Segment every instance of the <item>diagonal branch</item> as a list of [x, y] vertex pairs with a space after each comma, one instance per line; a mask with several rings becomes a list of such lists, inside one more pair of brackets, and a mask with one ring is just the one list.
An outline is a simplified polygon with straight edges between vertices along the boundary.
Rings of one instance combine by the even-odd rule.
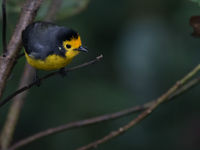
[[46, 130], [35, 134], [31, 136], [21, 140], [9, 148], [9, 150], [14, 150], [18, 148], [28, 144], [36, 140], [38, 140], [44, 137], [58, 133], [64, 131], [71, 129], [87, 126], [93, 124], [99, 123], [104, 121], [116, 119], [123, 116], [130, 114], [134, 112], [138, 112], [143, 110], [148, 107], [149, 107], [150, 104], [151, 103], [147, 104], [130, 108], [122, 111], [110, 114], [103, 115], [101, 116], [88, 119], [78, 121], [69, 123], [62, 125], [59, 126], [54, 128], [50, 128]]
[[[20, 111], [23, 105], [25, 97], [26, 97], [27, 93], [27, 91], [16, 96], [13, 100], [13, 102], [10, 108], [9, 107], [9, 112], [7, 116], [7, 118], [1, 132], [0, 139], [0, 145], [3, 150], [7, 150], [12, 139], [12, 136], [14, 132], [17, 121], [19, 117]], [[19, 88], [26, 85], [32, 81], [34, 74], [34, 69], [26, 63], [23, 75], [22, 76], [19, 84]]]
[[[151, 106], [156, 102], [154, 101], [152, 101], [145, 104], [132, 107], [115, 113], [109, 114], [107, 114], [100, 116], [88, 119], [78, 121], [69, 123], [55, 127], [56, 128], [50, 128], [46, 130], [39, 132], [33, 135], [21, 140], [13, 145], [9, 150], [14, 150], [18, 148], [26, 145], [30, 143], [40, 139], [44, 137], [58, 133], [64, 131], [72, 129], [86, 126], [110, 120], [118, 119], [118, 118], [129, 115], [135, 113], [143, 111]], [[181, 88], [176, 92], [169, 97], [168, 100], [171, 100], [179, 96], [185, 92], [188, 91], [200, 83], [200, 77], [197, 78], [192, 80]]]
[[[35, 81], [30, 84], [21, 88], [10, 95], [2, 101], [0, 103], [0, 107], [1, 107], [8, 102], [14, 97], [19, 94], [29, 89], [35, 85], [36, 85], [38, 81]], [[103, 55], [99, 55], [101, 56], [98, 56], [94, 59], [88, 62], [86, 62], [82, 64], [76, 66], [68, 69], [66, 67], [65, 71], [68, 72], [76, 70], [81, 68], [86, 67], [99, 61], [103, 58]], [[50, 73], [38, 79], [41, 82], [46, 79], [55, 75], [59, 73], [59, 71], [55, 71], [55, 72]]]
[[3, 52], [3, 56], [6, 56], [7, 48], [6, 36], [6, 32], [7, 28], [6, 30], [7, 25], [7, 21], [6, 8], [6, 0], [2, 0], [2, 16], [3, 20], [2, 33], [2, 38]]
[[104, 143], [118, 136], [127, 131], [132, 127], [139, 123], [151, 114], [158, 106], [167, 100], [171, 97], [171, 95], [175, 94], [179, 89], [180, 88], [189, 80], [195, 75], [199, 72], [200, 68], [200, 64], [199, 64], [190, 72], [184, 77], [180, 80], [175, 83], [167, 92], [162, 95], [147, 109], [140, 114], [134, 119], [127, 124], [121, 127], [117, 130], [110, 133], [102, 138], [91, 143], [85, 146], [79, 148], [76, 150], [87, 150], [95, 148], [99, 145]]
[[6, 84], [7, 78], [8, 78], [15, 63], [15, 59], [20, 50], [21, 46], [21, 34], [25, 27], [32, 22], [36, 14], [36, 13], [40, 6], [42, 2], [42, 0], [27, 0], [22, 9], [20, 17], [17, 25], [9, 43], [8, 42], [6, 57], [0, 56], [0, 98], [2, 97], [4, 89]]
[[[14, 97], [13, 102], [10, 107], [9, 110], [6, 120], [1, 132], [0, 137], [0, 147], [4, 150], [8, 149], [12, 140], [17, 123], [20, 115], [21, 110], [28, 92], [28, 90]], [[24, 71], [21, 77], [18, 89], [27, 85], [28, 84], [30, 84], [33, 79], [35, 69], [26, 63], [24, 67]], [[55, 16], [61, 5], [62, 0], [51, 0], [50, 8], [48, 9], [47, 13], [49, 17], [48, 19], [46, 16], [45, 20], [51, 21], [53, 17], [55, 20]], [[16, 61], [23, 56], [24, 56], [24, 53], [21, 53], [23, 54], [19, 54], [16, 58]]]

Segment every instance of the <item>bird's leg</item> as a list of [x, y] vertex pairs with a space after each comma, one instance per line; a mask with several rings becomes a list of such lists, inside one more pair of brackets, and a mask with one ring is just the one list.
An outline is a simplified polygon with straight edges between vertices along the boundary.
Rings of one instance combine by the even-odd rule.
[[36, 68], [35, 70], [35, 74], [34, 81], [32, 81], [37, 83], [35, 84], [39, 87], [41, 85], [41, 81], [40, 81]]
[[62, 68], [59, 70], [59, 74], [63, 77], [65, 77], [67, 74], [66, 70], [64, 69], [66, 68]]

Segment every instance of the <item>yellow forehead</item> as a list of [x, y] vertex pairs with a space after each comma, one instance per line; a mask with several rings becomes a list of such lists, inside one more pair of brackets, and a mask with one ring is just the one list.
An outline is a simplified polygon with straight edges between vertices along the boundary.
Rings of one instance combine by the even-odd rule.
[[73, 38], [69, 40], [63, 41], [63, 45], [65, 49], [66, 47], [67, 44], [71, 45], [71, 48], [74, 49], [78, 48], [82, 45], [81, 40], [79, 35], [78, 38]]

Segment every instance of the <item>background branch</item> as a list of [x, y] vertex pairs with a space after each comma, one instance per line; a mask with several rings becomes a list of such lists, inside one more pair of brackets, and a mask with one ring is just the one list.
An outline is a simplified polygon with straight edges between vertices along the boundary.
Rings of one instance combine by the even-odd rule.
[[6, 8], [6, 0], [2, 0], [2, 16], [3, 20], [2, 31], [2, 39], [3, 51], [3, 55], [5, 58], [7, 50], [6, 33], [7, 29], [6, 30], [7, 25], [7, 21]]
[[[42, 131], [28, 137], [17, 142], [8, 149], [10, 150], [14, 150], [18, 148], [26, 145], [30, 143], [40, 139], [47, 136], [59, 133], [60, 132], [65, 131], [71, 129], [82, 127], [110, 120], [118, 119], [119, 118], [125, 116], [142, 111], [143, 111], [153, 105], [156, 101], [155, 100], [150, 102], [149, 102], [142, 105], [135, 106], [115, 113], [109, 114], [104, 115], [88, 119], [78, 121], [69, 123], [55, 127], [56, 128], [50, 128], [46, 130]], [[194, 87], [200, 83], [200, 77], [199, 77], [192, 80], [183, 86], [173, 94], [167, 98], [169, 99], [167, 100], [172, 100], [179, 96], [187, 91], [191, 90]]]
[[147, 103], [147, 104], [139, 106], [136, 106], [128, 109], [122, 110], [122, 111], [110, 114], [108, 114], [92, 118], [78, 121], [65, 124], [66, 125], [61, 125], [57, 127], [53, 128], [50, 128], [46, 130], [35, 134], [31, 136], [21, 140], [9, 148], [9, 150], [14, 150], [18, 148], [28, 144], [32, 142], [40, 139], [44, 137], [58, 133], [64, 131], [71, 129], [87, 126], [93, 124], [99, 123], [104, 121], [116, 119], [123, 116], [128, 115], [132, 113], [141, 111], [148, 107], [152, 103]]
[[184, 77], [180, 80], [175, 83], [170, 89], [156, 100], [149, 108], [145, 110], [134, 119], [127, 124], [119, 128], [118, 130], [114, 131], [113, 131], [109, 134], [100, 139], [93, 142], [85, 146], [79, 148], [76, 150], [88, 150], [94, 148], [95, 148], [100, 144], [102, 144], [126, 132], [126, 131], [140, 122], [148, 116], [161, 104], [165, 101], [169, 99], [172, 95], [176, 93], [179, 89], [181, 87], [189, 80], [195, 75], [199, 72], [200, 68], [200, 64], [199, 64], [190, 72]]
[[[23, 105], [25, 97], [26, 97], [28, 91], [27, 91], [20, 94], [15, 97], [13, 102], [9, 110], [7, 118], [4, 126], [2, 130], [0, 139], [0, 143], [2, 150], [6, 150], [10, 144], [14, 131], [19, 115], [21, 109]], [[32, 81], [34, 73], [34, 69], [26, 63], [25, 67], [24, 68], [24, 72], [21, 78], [21, 80], [19, 84], [19, 88], [24, 86], [31, 81]]]

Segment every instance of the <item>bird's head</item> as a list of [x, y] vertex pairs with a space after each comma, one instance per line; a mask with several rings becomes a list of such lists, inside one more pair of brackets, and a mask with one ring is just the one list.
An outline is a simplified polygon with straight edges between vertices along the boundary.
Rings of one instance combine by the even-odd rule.
[[65, 30], [61, 33], [59, 34], [62, 34], [62, 47], [65, 49], [66, 53], [65, 52], [66, 57], [71, 58], [75, 57], [77, 55], [81, 52], [88, 52], [87, 49], [82, 46], [82, 44], [80, 36], [77, 32], [71, 29], [66, 29], [65, 27]]

